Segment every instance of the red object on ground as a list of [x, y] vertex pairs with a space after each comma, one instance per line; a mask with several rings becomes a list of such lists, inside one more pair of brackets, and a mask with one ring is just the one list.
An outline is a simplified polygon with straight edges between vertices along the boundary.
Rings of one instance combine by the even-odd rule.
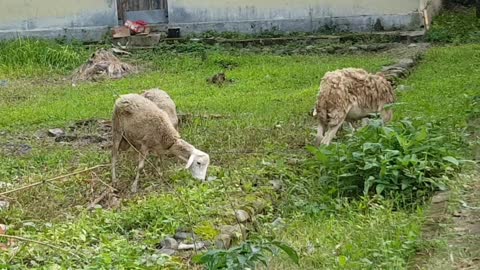
[[128, 20], [125, 22], [125, 26], [129, 28], [132, 34], [137, 34], [145, 32], [146, 27], [147, 23], [145, 21], [141, 20], [135, 21], [135, 22]]

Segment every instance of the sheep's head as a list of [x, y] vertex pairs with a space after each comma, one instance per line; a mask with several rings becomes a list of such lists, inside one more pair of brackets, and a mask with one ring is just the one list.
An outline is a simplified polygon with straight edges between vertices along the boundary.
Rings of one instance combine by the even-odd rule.
[[205, 181], [208, 167], [209, 165], [210, 160], [209, 155], [197, 149], [194, 149], [191, 154], [188, 160], [186, 167], [188, 169], [191, 171], [193, 177], [200, 180]]

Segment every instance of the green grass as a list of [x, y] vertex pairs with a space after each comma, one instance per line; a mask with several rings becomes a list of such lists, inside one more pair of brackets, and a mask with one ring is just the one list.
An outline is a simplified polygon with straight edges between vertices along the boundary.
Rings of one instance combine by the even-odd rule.
[[59, 73], [63, 74], [76, 68], [88, 58], [88, 51], [80, 46], [68, 45], [61, 45], [57, 43], [48, 41], [24, 39], [20, 39], [13, 41], [8, 41], [0, 42], [0, 79], [3, 77], [28, 77], [34, 75], [52, 75], [52, 73]]
[[[170, 93], [181, 112], [199, 114], [219, 114], [225, 117], [218, 119], [194, 119], [183, 126], [181, 132], [186, 139], [199, 148], [211, 154], [212, 164], [210, 175], [219, 179], [207, 184], [201, 184], [191, 179], [177, 162], [170, 161], [162, 165], [154, 158], [149, 159], [159, 167], [164, 176], [158, 176], [153, 168], [148, 165], [140, 183], [140, 194], [133, 196], [127, 191], [133, 177], [134, 161], [122, 160], [120, 194], [125, 200], [120, 209], [89, 212], [84, 209], [104, 188], [95, 178], [109, 183], [109, 169], [105, 168], [12, 195], [11, 208], [0, 213], [0, 222], [12, 226], [8, 233], [43, 241], [63, 247], [80, 255], [79, 259], [40, 245], [28, 244], [12, 257], [10, 252], [0, 253], [0, 264], [9, 265], [11, 269], [61, 267], [86, 267], [102, 269], [157, 269], [163, 267], [191, 266], [185, 259], [157, 257], [155, 250], [160, 241], [180, 227], [191, 227], [210, 241], [215, 235], [214, 226], [234, 223], [231, 205], [244, 206], [259, 201], [265, 202], [267, 208], [258, 218], [260, 236], [273, 236], [294, 246], [301, 254], [301, 266], [297, 267], [281, 257], [271, 262], [274, 269], [404, 269], [417, 245], [423, 214], [422, 209], [395, 209], [393, 201], [376, 198], [349, 200], [313, 193], [316, 179], [304, 179], [301, 163], [308, 155], [305, 146], [313, 143], [315, 122], [310, 115], [317, 93], [320, 79], [326, 71], [348, 66], [363, 67], [372, 72], [393, 61], [388, 55], [335, 55], [285, 56], [216, 50], [209, 50], [199, 53], [174, 55], [170, 53], [135, 55], [136, 60], [145, 62], [151, 68], [144, 73], [121, 80], [82, 84], [74, 88], [68, 82], [55, 84], [44, 82], [40, 72], [29, 72], [30, 80], [14, 80], [0, 91], [0, 129], [7, 132], [0, 136], [0, 146], [7, 142], [26, 143], [32, 146], [32, 152], [26, 156], [0, 155], [0, 180], [18, 186], [93, 165], [109, 162], [109, 152], [92, 145], [81, 147], [55, 143], [38, 135], [53, 127], [67, 128], [73, 121], [91, 118], [110, 118], [116, 94], [136, 92], [153, 87], [160, 87]], [[474, 66], [480, 46], [471, 46], [433, 49], [414, 75], [406, 82], [413, 90], [401, 94], [402, 105], [397, 108], [396, 118], [422, 116], [426, 121], [439, 120], [456, 129], [464, 127], [466, 114], [478, 80], [466, 75]], [[208, 84], [205, 79], [222, 70], [225, 63], [236, 66], [226, 74], [235, 81], [222, 87]], [[52, 74], [63, 74], [73, 66], [37, 61], [34, 67], [49, 66]], [[279, 179], [286, 185], [281, 193], [274, 192], [268, 181]], [[280, 216], [286, 220], [286, 228], [271, 228], [268, 224]], [[7, 69], [10, 79], [24, 73]], [[331, 203], [322, 205], [329, 198]]]

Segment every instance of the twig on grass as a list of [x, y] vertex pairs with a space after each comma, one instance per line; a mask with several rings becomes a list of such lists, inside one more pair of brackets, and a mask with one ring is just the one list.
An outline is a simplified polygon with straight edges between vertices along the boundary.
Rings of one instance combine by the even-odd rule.
[[60, 176], [59, 176], [41, 181], [31, 184], [18, 188], [8, 191], [0, 193], [0, 196], [4, 196], [4, 195], [20, 191], [51, 182], [75, 175], [94, 170], [99, 168], [104, 167], [110, 166], [110, 164], [101, 164], [103, 165], [99, 165], [89, 168], [83, 170]]
[[29, 242], [45, 246], [62, 251], [71, 255], [75, 257], [80, 258], [80, 256], [79, 255], [72, 252], [61, 247], [48, 243], [36, 240], [25, 238], [24, 237], [8, 235], [0, 234], [0, 237], [4, 238], [17, 240], [20, 241]]

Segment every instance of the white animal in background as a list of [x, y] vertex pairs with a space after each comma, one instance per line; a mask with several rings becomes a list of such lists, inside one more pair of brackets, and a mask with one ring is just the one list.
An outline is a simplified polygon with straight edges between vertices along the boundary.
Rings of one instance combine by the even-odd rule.
[[314, 115], [318, 118], [319, 123], [317, 132], [316, 145], [322, 144], [329, 145], [340, 127], [345, 121], [352, 122], [363, 119], [373, 113], [380, 113], [382, 118], [385, 123], [390, 121], [393, 116], [391, 109], [386, 109], [385, 105], [395, 103], [395, 95], [394, 90], [390, 83], [380, 74], [371, 74], [362, 69], [351, 68], [348, 68], [326, 73], [321, 82]]

